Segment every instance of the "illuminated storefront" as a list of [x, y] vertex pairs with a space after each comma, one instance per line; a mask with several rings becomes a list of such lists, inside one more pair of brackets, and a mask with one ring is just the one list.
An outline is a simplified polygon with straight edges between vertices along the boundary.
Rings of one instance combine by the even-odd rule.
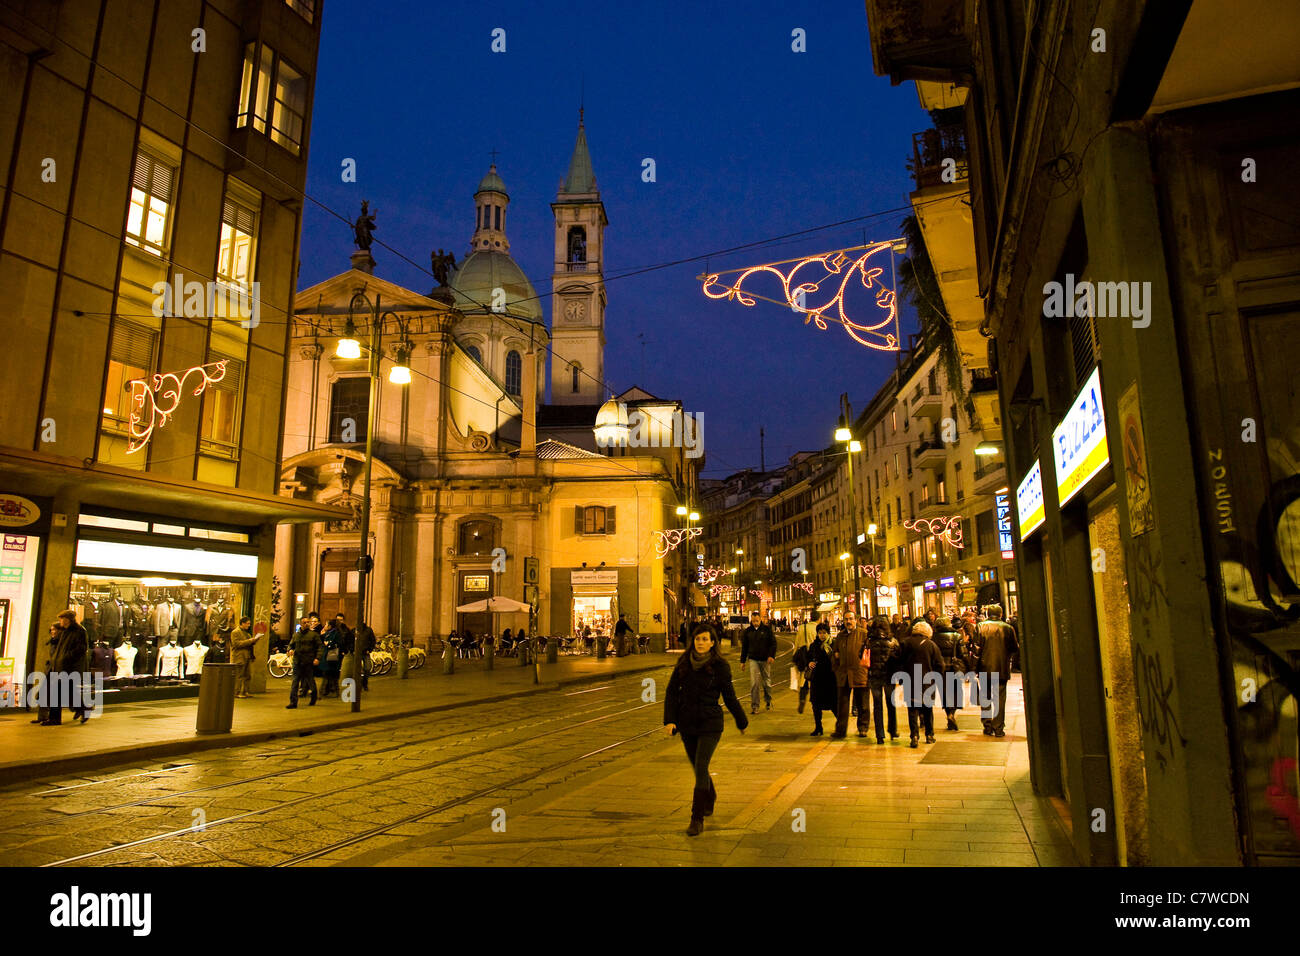
[[29, 671], [34, 651], [44, 632], [36, 627], [34, 616], [34, 594], [41, 564], [45, 533], [50, 525], [51, 499], [0, 493], [0, 527], [3, 531], [3, 549], [0, 553], [0, 698], [15, 699], [14, 691], [5, 692], [6, 685], [15, 688], [21, 687]]

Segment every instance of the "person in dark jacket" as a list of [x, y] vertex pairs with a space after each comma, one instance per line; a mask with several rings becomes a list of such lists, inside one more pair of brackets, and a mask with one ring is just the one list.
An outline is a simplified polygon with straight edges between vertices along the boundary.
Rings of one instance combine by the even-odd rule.
[[255, 654], [256, 637], [252, 636], [252, 619], [246, 615], [239, 618], [238, 626], [231, 634], [231, 662], [237, 666], [236, 675], [236, 698], [250, 698], [249, 689], [252, 677], [251, 669]]
[[735, 693], [730, 668], [719, 652], [717, 635], [709, 624], [700, 621], [692, 629], [692, 648], [683, 653], [674, 669], [665, 695], [664, 708], [664, 724], [669, 734], [680, 733], [686, 753], [696, 775], [688, 836], [698, 835], [703, 830], [703, 817], [712, 814], [717, 795], [707, 768], [723, 732], [723, 716], [719, 696], [731, 713], [742, 735], [749, 724]]
[[874, 712], [875, 737], [877, 744], [883, 744], [885, 731], [882, 709], [888, 709], [888, 732], [891, 740], [898, 737], [897, 718], [890, 675], [899, 663], [900, 643], [891, 635], [891, 625], [880, 615], [869, 630], [870, 664], [868, 671], [869, 702]]
[[90, 708], [80, 696], [81, 674], [85, 671], [88, 646], [87, 631], [77, 622], [75, 612], [68, 610], [60, 613], [57, 623], [59, 632], [51, 640], [51, 651], [47, 676], [48, 705], [46, 718], [41, 723], [46, 726], [62, 724], [62, 707], [68, 706], [74, 717], [79, 717], [82, 725], [88, 720]]
[[809, 662], [807, 679], [815, 723], [811, 736], [823, 735], [822, 711], [829, 710], [832, 717], [836, 716], [837, 698], [836, 677], [825, 642], [830, 638], [830, 628], [826, 622], [820, 622], [816, 626], [813, 642], [808, 649]]
[[859, 627], [854, 611], [847, 611], [844, 616], [844, 626], [835, 640], [831, 650], [831, 655], [838, 695], [834, 738], [846, 737], [851, 700], [854, 711], [858, 714], [857, 726], [858, 736], [867, 736], [867, 712], [864, 705], [864, 697], [868, 682], [868, 672], [869, 640], [866, 628]]
[[[1002, 618], [1003, 610], [998, 604], [988, 608], [989, 618], [978, 627], [981, 644], [977, 669], [981, 675], [981, 680], [984, 714], [982, 718], [985, 735], [1005, 737], [1005, 717], [1006, 687], [1011, 675], [1011, 657], [1020, 651], [1015, 632]], [[993, 693], [997, 696], [996, 710], [991, 713]], [[988, 690], [983, 690], [984, 682], [988, 682]], [[995, 692], [992, 685], [995, 681], [997, 685]]]
[[933, 631], [929, 624], [921, 620], [913, 625], [912, 632], [902, 646], [902, 663], [905, 676], [905, 697], [907, 697], [910, 746], [916, 749], [920, 730], [923, 725], [927, 743], [934, 743], [933, 728], [933, 707], [935, 691], [926, 689], [942, 682], [942, 659], [936, 646], [931, 638]]
[[[374, 632], [365, 622], [359, 622], [355, 629], [348, 629], [344, 626], [344, 632], [341, 636], [341, 648], [344, 655], [356, 652], [360, 654], [360, 660], [354, 662], [354, 669], [361, 674], [362, 689], [369, 691], [367, 665], [371, 652], [375, 649], [377, 642]], [[491, 639], [490, 633], [485, 638], [489, 643]]]
[[301, 687], [310, 690], [310, 706], [317, 704], [317, 687], [314, 675], [314, 668], [320, 663], [321, 640], [319, 615], [313, 611], [308, 617], [308, 626], [296, 632], [290, 642], [290, 652], [293, 656], [293, 669], [290, 702], [285, 709], [295, 709]]
[[744, 665], [748, 662], [750, 679], [751, 713], [757, 713], [761, 688], [767, 709], [771, 710], [771, 667], [776, 654], [777, 644], [775, 636], [766, 619], [766, 612], [752, 611], [750, 624], [742, 634], [740, 663]]
[[943, 679], [942, 703], [947, 719], [946, 729], [952, 731], [959, 729], [955, 719], [955, 714], [963, 705], [962, 691], [957, 676], [965, 672], [965, 668], [961, 653], [962, 636], [947, 619], [940, 618], [934, 626], [933, 641], [939, 651], [942, 662]]
[[339, 627], [335, 626], [333, 621], [321, 633], [321, 651], [319, 672], [323, 680], [322, 698], [338, 695], [341, 660], [343, 653], [342, 646], [345, 632]]

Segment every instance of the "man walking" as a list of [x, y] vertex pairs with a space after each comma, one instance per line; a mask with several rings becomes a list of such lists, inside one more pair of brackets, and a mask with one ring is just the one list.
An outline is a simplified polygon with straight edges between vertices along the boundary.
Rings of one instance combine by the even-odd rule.
[[[942, 679], [942, 659], [938, 649], [932, 639], [933, 629], [923, 619], [914, 624], [911, 633], [902, 645], [902, 665], [906, 675], [905, 688], [907, 700], [910, 747], [917, 748], [920, 730], [924, 729], [926, 744], [936, 743], [933, 733], [933, 707]], [[927, 685], [936, 688], [927, 693]]]
[[893, 686], [889, 680], [891, 670], [896, 666], [900, 648], [899, 643], [892, 635], [890, 626], [882, 616], [878, 617], [869, 631], [870, 661], [868, 672], [869, 699], [874, 712], [874, 725], [877, 744], [883, 744], [885, 729], [882, 708], [887, 708], [888, 716], [887, 727], [891, 740], [898, 737], [896, 709], [893, 698]]
[[614, 633], [616, 642], [616, 656], [625, 656], [628, 652], [626, 642], [627, 635], [631, 632], [632, 628], [625, 620], [625, 615], [620, 612], [619, 617], [614, 629]]
[[857, 725], [859, 736], [867, 736], [868, 712], [864, 707], [864, 691], [868, 685], [869, 655], [869, 638], [866, 630], [858, 626], [855, 612], [849, 610], [844, 613], [844, 628], [835, 639], [831, 657], [837, 688], [836, 727], [832, 737], [839, 740], [846, 736], [849, 713], [850, 694], [858, 715]]
[[992, 682], [997, 681], [997, 699], [996, 710], [989, 716], [983, 716], [984, 734], [1001, 738], [1005, 736], [1005, 711], [1007, 683], [1011, 674], [1011, 657], [1019, 652], [1019, 646], [1014, 630], [1002, 619], [1003, 611], [1000, 605], [993, 605], [988, 608], [989, 619], [979, 625], [978, 630], [981, 642], [977, 669], [980, 673], [982, 703], [984, 714], [988, 715], [992, 704]]
[[750, 624], [742, 634], [741, 643], [741, 664], [748, 662], [751, 686], [751, 714], [757, 714], [761, 687], [767, 710], [771, 710], [771, 668], [776, 652], [776, 638], [766, 618], [766, 612], [752, 611]]
[[81, 697], [81, 687], [88, 645], [86, 630], [77, 622], [75, 612], [66, 609], [58, 615], [59, 635], [51, 642], [52, 650], [47, 677], [48, 702], [47, 715], [43, 725], [60, 725], [62, 721], [62, 706], [68, 706], [74, 718], [79, 717], [83, 725], [89, 718], [89, 707]]
[[367, 667], [371, 652], [375, 649], [377, 642], [373, 630], [364, 622], [359, 622], [355, 629], [344, 629], [341, 646], [343, 654], [354, 653], [354, 667], [353, 680], [359, 673], [363, 692], [369, 690]]
[[249, 687], [251, 679], [251, 670], [254, 654], [255, 637], [251, 635], [252, 622], [250, 617], [244, 616], [239, 619], [238, 626], [231, 634], [230, 642], [232, 661], [237, 667], [235, 674], [236, 684], [236, 698], [250, 698]]
[[293, 681], [291, 689], [290, 702], [285, 709], [295, 709], [301, 686], [310, 689], [310, 706], [317, 704], [317, 687], [314, 676], [314, 668], [319, 662], [321, 648], [320, 619], [315, 611], [308, 616], [308, 628], [297, 630], [290, 642], [290, 652], [293, 656]]

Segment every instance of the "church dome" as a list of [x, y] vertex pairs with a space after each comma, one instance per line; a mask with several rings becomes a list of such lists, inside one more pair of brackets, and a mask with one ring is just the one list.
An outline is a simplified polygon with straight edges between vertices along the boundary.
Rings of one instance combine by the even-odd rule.
[[508, 253], [494, 250], [476, 250], [461, 262], [449, 282], [454, 294], [456, 308], [466, 315], [492, 313], [494, 290], [500, 287], [505, 293], [504, 312], [512, 317], [525, 319], [539, 323], [543, 323], [543, 309], [534, 287], [520, 268]]
[[504, 182], [498, 174], [494, 163], [480, 182], [476, 190], [475, 195], [487, 191], [494, 191], [502, 194], [508, 196]]

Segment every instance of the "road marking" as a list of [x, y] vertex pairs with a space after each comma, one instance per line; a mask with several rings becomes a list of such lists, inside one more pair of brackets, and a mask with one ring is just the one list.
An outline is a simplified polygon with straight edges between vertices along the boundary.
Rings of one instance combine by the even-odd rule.
[[576, 691], [565, 693], [564, 696], [572, 696], [580, 694], [584, 694], [609, 688], [614, 685], [604, 685], [599, 687]]

